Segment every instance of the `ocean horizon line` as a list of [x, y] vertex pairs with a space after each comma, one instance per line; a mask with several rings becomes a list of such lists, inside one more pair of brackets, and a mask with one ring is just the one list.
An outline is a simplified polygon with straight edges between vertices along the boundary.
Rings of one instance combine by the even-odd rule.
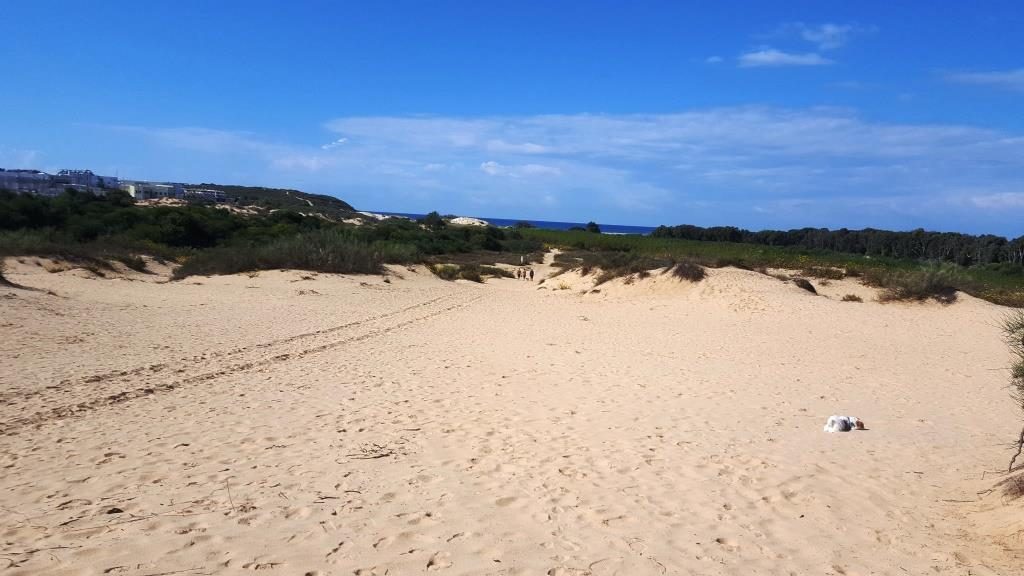
[[[587, 222], [572, 222], [537, 220], [522, 218], [496, 218], [481, 216], [464, 216], [485, 221], [492, 225], [502, 227], [510, 227], [521, 222], [526, 222], [539, 229], [556, 230], [568, 230], [574, 227], [585, 227]], [[632, 234], [647, 235], [655, 230], [657, 226], [641, 226], [613, 224], [597, 222], [603, 233], [616, 234]], [[367, 212], [389, 216], [396, 216], [416, 219], [424, 217], [426, 214], [368, 210]]]

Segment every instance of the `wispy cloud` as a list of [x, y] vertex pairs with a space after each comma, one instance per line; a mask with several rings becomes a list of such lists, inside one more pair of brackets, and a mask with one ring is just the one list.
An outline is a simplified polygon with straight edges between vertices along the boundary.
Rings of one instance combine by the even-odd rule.
[[[776, 45], [782, 44], [787, 49], [780, 49], [768, 44], [741, 54], [737, 59], [738, 65], [745, 68], [762, 67], [822, 66], [834, 64], [834, 60], [823, 56], [821, 52], [832, 51], [842, 47], [849, 43], [854, 34], [871, 30], [852, 24], [838, 24], [832, 23], [808, 24], [801, 22], [788, 22], [781, 25], [772, 32], [758, 36], [763, 41]], [[808, 50], [807, 44], [813, 45], [813, 50]]]
[[321, 148], [323, 150], [331, 150], [339, 147], [345, 144], [349, 140], [346, 138], [339, 138], [329, 143], [322, 145]]
[[798, 25], [802, 38], [817, 45], [819, 50], [830, 50], [838, 48], [846, 44], [849, 40], [850, 36], [854, 29], [853, 25], [841, 25], [826, 23], [815, 26], [810, 26], [802, 24]]
[[738, 58], [739, 67], [780, 67], [803, 66], [819, 66], [832, 65], [833, 61], [813, 52], [805, 53], [797, 53], [785, 52], [777, 49], [765, 47], [760, 49], [741, 54]]
[[39, 169], [39, 165], [42, 155], [38, 150], [0, 147], [0, 167], [15, 168], [32, 168]]
[[672, 114], [546, 115], [485, 117], [399, 116], [338, 118], [325, 124], [335, 140], [347, 139], [344, 145], [324, 150], [322, 146], [270, 142], [250, 134], [206, 129], [133, 128], [160, 149], [153, 152], [162, 159], [173, 158], [173, 148], [184, 152], [175, 162], [186, 166], [210, 157], [257, 182], [303, 185], [314, 191], [335, 193], [360, 207], [412, 211], [434, 209], [483, 215], [503, 214], [573, 220], [596, 218], [608, 221], [726, 223], [760, 228], [810, 225], [914, 227], [942, 221], [952, 210], [964, 221], [991, 231], [1009, 230], [1024, 217], [1020, 184], [1024, 179], [1024, 136], [984, 128], [947, 124], [902, 124], [870, 122], [849, 109], [815, 108], [730, 107], [686, 111]]
[[1012, 70], [1000, 71], [970, 72], [963, 72], [947, 73], [945, 76], [946, 80], [955, 83], [983, 85], [1004, 89], [1024, 92], [1024, 67]]

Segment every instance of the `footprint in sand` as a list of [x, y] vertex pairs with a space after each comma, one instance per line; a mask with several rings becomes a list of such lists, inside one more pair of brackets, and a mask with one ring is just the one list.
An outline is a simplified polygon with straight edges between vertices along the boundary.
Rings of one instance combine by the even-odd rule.
[[728, 538], [724, 538], [720, 537], [715, 539], [715, 542], [722, 546], [726, 550], [730, 552], [735, 552], [739, 547], [737, 543], [733, 540]]
[[445, 569], [451, 567], [453, 564], [450, 559], [450, 554], [447, 552], [436, 552], [428, 561], [426, 567], [427, 571], [435, 571]]

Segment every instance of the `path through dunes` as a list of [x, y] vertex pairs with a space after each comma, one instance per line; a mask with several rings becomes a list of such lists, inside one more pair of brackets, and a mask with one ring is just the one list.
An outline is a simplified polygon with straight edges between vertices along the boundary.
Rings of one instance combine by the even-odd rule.
[[[391, 280], [278, 272], [171, 283], [89, 279], [17, 268], [11, 279], [57, 292], [58, 296], [7, 289], [0, 300], [0, 396], [0, 515], [0, 569], [12, 574], [287, 574], [865, 574], [984, 573], [1010, 564], [1013, 552], [995, 548], [978, 532], [963, 502], [993, 483], [980, 477], [1005, 462], [1005, 442], [1016, 433], [1000, 370], [1008, 361], [995, 326], [1000, 309], [968, 298], [950, 307], [842, 303], [742, 270], [713, 270], [702, 285], [630, 293], [620, 286], [587, 296], [513, 280], [493, 280], [484, 285], [442, 282], [420, 271]], [[870, 431], [829, 436], [820, 430], [827, 415], [839, 412], [863, 417]]]

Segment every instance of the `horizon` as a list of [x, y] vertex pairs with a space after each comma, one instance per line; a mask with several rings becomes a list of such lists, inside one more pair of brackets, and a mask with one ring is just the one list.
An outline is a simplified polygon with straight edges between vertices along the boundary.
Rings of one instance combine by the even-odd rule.
[[835, 1], [746, 4], [739, 19], [733, 7], [703, 2], [545, 6], [515, 3], [393, 2], [383, 6], [316, 4], [283, 7], [269, 2], [79, 4], [43, 1], [7, 6], [10, 22], [47, 22], [47, 35], [30, 26], [12, 26], [1, 52], [17, 85], [0, 93], [0, 106], [14, 111], [0, 140], [0, 167], [41, 169], [88, 168], [99, 174], [158, 181], [213, 182], [299, 189], [383, 212], [521, 215], [521, 219], [555, 222], [600, 221], [627, 226], [733, 226], [750, 230], [814, 228], [948, 231], [1018, 238], [1024, 234], [1024, 44], [1024, 8], [1007, 0], [923, 10], [920, 6], [849, 6]]

